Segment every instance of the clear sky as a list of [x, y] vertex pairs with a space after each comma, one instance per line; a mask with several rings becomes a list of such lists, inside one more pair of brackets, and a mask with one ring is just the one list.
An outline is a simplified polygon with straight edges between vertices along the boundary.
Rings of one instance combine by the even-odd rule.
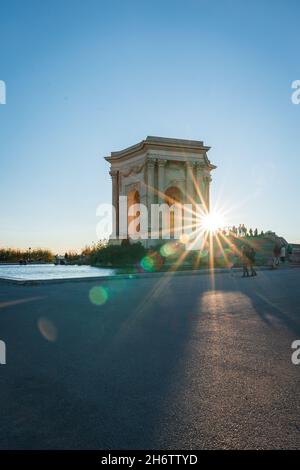
[[219, 168], [213, 173], [212, 202], [231, 209], [227, 223], [240, 223], [266, 230], [272, 229], [292, 242], [300, 242], [300, 151], [300, 105], [291, 104], [291, 83], [300, 77], [299, 45], [300, 41], [300, 1], [252, 0], [179, 0], [43, 0], [0, 0], [0, 79], [7, 83], [7, 103], [0, 106], [0, 246], [48, 247], [57, 252], [79, 248], [96, 240], [96, 209], [99, 203], [110, 201], [111, 193], [108, 163], [102, 158], [111, 152], [133, 144], [150, 135], [197, 139], [212, 147], [208, 157]]

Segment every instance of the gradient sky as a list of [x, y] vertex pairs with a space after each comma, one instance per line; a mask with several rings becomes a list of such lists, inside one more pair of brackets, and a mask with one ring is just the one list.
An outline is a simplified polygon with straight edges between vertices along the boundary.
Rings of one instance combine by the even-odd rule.
[[96, 207], [102, 202], [110, 202], [111, 192], [108, 163], [102, 158], [111, 152], [136, 143], [149, 135], [198, 139], [211, 146], [208, 158], [219, 167], [213, 174], [212, 203], [230, 210], [227, 220], [229, 224], [240, 223], [266, 230], [272, 229], [292, 242], [300, 242], [299, 202], [300, 198], [300, 106], [291, 103], [291, 82], [300, 78], [299, 44], [300, 1], [160, 0], [106, 0], [60, 0], [28, 1], [0, 0], [0, 80], [5, 80], [7, 88], [7, 104], [0, 107], [0, 246], [29, 247], [48, 247], [57, 252], [79, 248], [96, 240]]

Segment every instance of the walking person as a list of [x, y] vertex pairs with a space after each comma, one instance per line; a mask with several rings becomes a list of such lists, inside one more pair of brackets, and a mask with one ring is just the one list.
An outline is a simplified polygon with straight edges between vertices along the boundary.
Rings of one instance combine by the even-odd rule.
[[281, 250], [281, 247], [276, 241], [275, 244], [273, 251], [273, 261], [272, 268], [274, 269], [278, 268], [279, 264], [279, 258]]
[[285, 263], [286, 255], [286, 247], [283, 245], [282, 244], [280, 251], [280, 259], [282, 263]]
[[288, 244], [286, 251], [288, 261], [291, 261], [291, 258], [293, 253], [293, 249], [292, 245]]
[[256, 252], [255, 251], [253, 247], [252, 246], [249, 250], [248, 255], [251, 272], [251, 275], [252, 277], [257, 275], [257, 273], [254, 267], [255, 261]]
[[243, 272], [242, 277], [249, 277], [249, 272], [248, 268], [249, 264], [248, 249], [246, 245], [243, 245], [242, 250], [242, 260]]

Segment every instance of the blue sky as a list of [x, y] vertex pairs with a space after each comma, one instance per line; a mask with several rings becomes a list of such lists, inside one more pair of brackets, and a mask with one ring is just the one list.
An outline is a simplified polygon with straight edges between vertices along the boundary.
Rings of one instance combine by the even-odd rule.
[[261, 0], [257, 1], [155, 0], [123, 1], [65, 0], [26, 1], [0, 0], [0, 79], [7, 83], [7, 103], [0, 108], [0, 246], [45, 247], [62, 252], [66, 249], [77, 249], [96, 240], [96, 209], [99, 203], [110, 201], [111, 193], [108, 166], [103, 157], [113, 151], [133, 144], [150, 135], [203, 140], [212, 147], [208, 157], [219, 167], [213, 174], [211, 201], [229, 210], [228, 223], [240, 223], [266, 230], [271, 229], [293, 242], [300, 242], [299, 186], [300, 154], [300, 107], [291, 103], [291, 82], [300, 78], [299, 53], [299, 27], [300, 3], [296, 1]]

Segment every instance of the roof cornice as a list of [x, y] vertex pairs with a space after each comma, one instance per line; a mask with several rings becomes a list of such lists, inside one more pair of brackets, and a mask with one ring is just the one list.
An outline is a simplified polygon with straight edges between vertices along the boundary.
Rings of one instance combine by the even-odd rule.
[[119, 151], [111, 152], [110, 156], [104, 158], [109, 162], [120, 160], [129, 156], [135, 155], [140, 153], [147, 149], [155, 149], [168, 150], [177, 149], [183, 150], [189, 152], [195, 152], [204, 153], [210, 150], [210, 147], [204, 145], [202, 141], [191, 140], [171, 138], [160, 137], [152, 136], [148, 136], [147, 138], [136, 144]]

